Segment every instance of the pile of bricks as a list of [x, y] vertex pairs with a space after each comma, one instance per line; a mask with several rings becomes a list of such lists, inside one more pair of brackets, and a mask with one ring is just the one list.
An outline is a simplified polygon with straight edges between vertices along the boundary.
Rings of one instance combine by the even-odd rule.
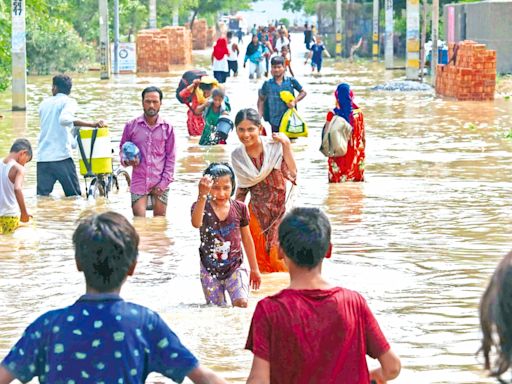
[[487, 50], [485, 44], [479, 44], [473, 41], [467, 40], [462, 42], [458, 43], [455, 60], [452, 60], [455, 49], [455, 43], [449, 43], [448, 55], [451, 62], [445, 65], [437, 65], [436, 78], [436, 92], [438, 95], [456, 98], [458, 100], [493, 100], [494, 96], [496, 81], [496, 51], [492, 50]]
[[163, 27], [161, 31], [167, 35], [170, 43], [170, 64], [183, 64], [187, 65], [192, 63], [192, 37], [190, 29], [183, 27], [175, 26], [171, 27]]
[[[207, 48], [207, 38], [208, 28], [207, 23], [205, 19], [198, 19], [194, 21], [192, 30], [193, 50], [203, 50]], [[187, 22], [186, 27], [190, 29], [190, 24]]]
[[192, 39], [190, 31], [183, 27], [166, 27], [160, 30], [156, 29], [150, 30], [142, 30], [137, 35], [136, 49], [137, 55], [137, 71], [142, 73], [147, 72], [169, 72], [170, 65], [177, 64], [191, 64], [192, 60]]

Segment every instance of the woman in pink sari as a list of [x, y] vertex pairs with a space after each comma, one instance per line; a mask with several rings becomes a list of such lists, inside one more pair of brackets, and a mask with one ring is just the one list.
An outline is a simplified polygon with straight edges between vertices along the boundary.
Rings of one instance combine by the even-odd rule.
[[349, 181], [364, 181], [365, 139], [364, 117], [362, 112], [353, 100], [354, 96], [352, 91], [347, 83], [341, 83], [337, 88], [335, 92], [336, 102], [336, 107], [326, 115], [328, 123], [336, 115], [345, 119], [353, 128], [352, 137], [347, 146], [347, 152], [344, 156], [338, 157], [328, 157], [329, 175], [329, 182], [334, 183]]

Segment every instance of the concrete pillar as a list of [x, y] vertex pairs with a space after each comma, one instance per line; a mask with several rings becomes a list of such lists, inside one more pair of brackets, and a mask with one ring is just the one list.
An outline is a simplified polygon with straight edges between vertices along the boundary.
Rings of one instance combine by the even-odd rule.
[[172, 22], [173, 26], [178, 26], [179, 24], [179, 15], [180, 1], [176, 1], [174, 4], [173, 13], [173, 20]]
[[373, 0], [373, 39], [372, 52], [373, 60], [374, 62], [378, 61], [379, 51], [379, 0]]
[[149, 0], [149, 29], [156, 29], [157, 27], [157, 15], [156, 4], [156, 0]]
[[26, 71], [26, 34], [25, 11], [25, 0], [12, 0], [12, 46], [11, 50], [12, 58], [12, 110], [26, 110], [26, 82], [27, 78]]
[[438, 48], [439, 24], [439, 0], [433, 0], [432, 7], [432, 27], [431, 31], [432, 43], [431, 66], [431, 82], [435, 87], [436, 75], [436, 67], [438, 60]]
[[342, 6], [342, 0], [336, 0], [336, 25], [335, 29], [336, 35], [336, 60], [340, 60], [342, 56], [343, 45], [342, 40], [343, 39], [342, 35], [343, 31]]
[[385, 0], [385, 65], [386, 69], [392, 69], [394, 66], [394, 57], [393, 59], [394, 51], [394, 34], [393, 5], [393, 0]]
[[100, 35], [99, 43], [100, 47], [100, 79], [110, 79], [110, 53], [109, 40], [108, 17], [108, 0], [99, 0], [99, 7]]
[[407, 0], [406, 7], [407, 16], [406, 17], [406, 78], [409, 80], [418, 80], [419, 70], [419, 61], [420, 39], [419, 31], [420, 29], [419, 6], [419, 0]]
[[115, 74], [119, 74], [119, 0], [114, 0], [114, 46], [113, 69], [113, 73]]

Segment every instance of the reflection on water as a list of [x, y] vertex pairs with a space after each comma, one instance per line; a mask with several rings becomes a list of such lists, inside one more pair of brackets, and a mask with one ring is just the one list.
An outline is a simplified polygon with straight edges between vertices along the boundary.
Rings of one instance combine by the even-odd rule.
[[[401, 355], [404, 369], [396, 383], [491, 383], [480, 370], [475, 354], [478, 348], [477, 305], [484, 286], [498, 259], [510, 249], [512, 170], [512, 143], [502, 137], [512, 118], [512, 103], [500, 99], [493, 102], [458, 102], [435, 99], [432, 93], [374, 92], [368, 88], [400, 75], [373, 64], [345, 63], [325, 68], [322, 76], [312, 76], [301, 64], [303, 49], [297, 35], [293, 67], [309, 95], [298, 108], [310, 125], [310, 139], [299, 139], [293, 146], [301, 175], [289, 204], [323, 207], [333, 223], [334, 257], [325, 262], [324, 273], [335, 283], [360, 291], [367, 299], [394, 348]], [[251, 297], [249, 310], [205, 306], [199, 279], [199, 233], [190, 225], [190, 207], [196, 197], [201, 170], [211, 161], [227, 161], [238, 139], [232, 134], [227, 145], [204, 149], [186, 135], [186, 108], [175, 100], [174, 93], [182, 69], [169, 76], [121, 76], [108, 81], [99, 81], [94, 73], [75, 77], [72, 94], [80, 104], [80, 119], [106, 118], [115, 139], [119, 139], [125, 122], [141, 113], [140, 91], [150, 83], [162, 87], [164, 94], [162, 113], [170, 118], [177, 132], [178, 151], [176, 180], [171, 189], [167, 218], [133, 220], [141, 238], [141, 251], [136, 272], [123, 289], [124, 298], [155, 308], [205, 364], [220, 371], [233, 382], [244, 382], [253, 356], [243, 349], [252, 312], [258, 299], [287, 286], [287, 274], [264, 275], [262, 289]], [[26, 325], [44, 311], [73, 302], [83, 291], [83, 279], [74, 267], [71, 237], [77, 219], [89, 211], [115, 210], [132, 218], [129, 194], [122, 192], [97, 201], [63, 198], [60, 188], [49, 198], [35, 198], [35, 162], [29, 163], [25, 192], [29, 209], [36, 219], [10, 236], [0, 237], [0, 307], [0, 355], [4, 355]], [[327, 109], [333, 107], [333, 91], [339, 81], [349, 81], [365, 116], [367, 135], [366, 183], [327, 185], [326, 159], [318, 151], [321, 129]], [[38, 127], [37, 106], [50, 92], [50, 77], [29, 78], [28, 113], [10, 113], [8, 94], [0, 100], [0, 110], [6, 117], [0, 121], [0, 153], [5, 154], [15, 137], [25, 136], [37, 144]], [[243, 70], [238, 78], [228, 80], [227, 89], [234, 111], [242, 107], [255, 107], [260, 81], [249, 81]], [[153, 381], [166, 381], [153, 375]]]

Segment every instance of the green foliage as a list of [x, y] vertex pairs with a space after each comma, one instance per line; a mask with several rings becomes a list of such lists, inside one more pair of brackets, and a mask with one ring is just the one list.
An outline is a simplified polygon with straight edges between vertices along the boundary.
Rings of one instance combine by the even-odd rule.
[[38, 74], [49, 74], [54, 72], [83, 71], [88, 63], [93, 59], [94, 53], [93, 49], [82, 41], [77, 33], [70, 24], [60, 19], [52, 20], [41, 20], [37, 23], [31, 22], [27, 22], [27, 59], [30, 72]]
[[9, 85], [10, 80], [11, 66], [11, 54], [10, 52], [11, 46], [10, 42], [11, 38], [10, 33], [11, 27], [10, 12], [4, 2], [0, 0], [0, 92], [4, 91]]
[[284, 25], [286, 28], [287, 29], [289, 28], [290, 24], [290, 23], [289, 19], [285, 18], [281, 18], [279, 21], [279, 23]]

